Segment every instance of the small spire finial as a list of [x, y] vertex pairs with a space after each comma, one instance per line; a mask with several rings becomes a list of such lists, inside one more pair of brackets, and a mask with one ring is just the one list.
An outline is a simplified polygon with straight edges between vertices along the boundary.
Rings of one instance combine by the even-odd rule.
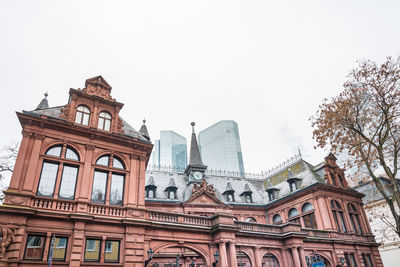
[[194, 132], [194, 130], [195, 122], [191, 122], [192, 130], [193, 134]]
[[143, 124], [147, 123], [146, 122], [146, 119], [144, 117], [143, 119]]
[[47, 90], [44, 95], [47, 100], [48, 94]]

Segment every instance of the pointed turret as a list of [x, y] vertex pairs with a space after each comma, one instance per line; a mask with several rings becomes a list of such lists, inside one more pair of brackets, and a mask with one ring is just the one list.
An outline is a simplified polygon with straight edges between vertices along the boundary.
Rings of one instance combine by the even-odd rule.
[[186, 169], [185, 172], [187, 174], [192, 171], [200, 171], [204, 172], [207, 168], [208, 167], [202, 163], [201, 157], [196, 135], [194, 128], [195, 124], [194, 122], [191, 123], [192, 129], [192, 133], [190, 151], [189, 164]]
[[47, 98], [48, 94], [47, 92], [43, 95], [45, 96], [41, 101], [35, 110], [39, 110], [48, 109], [49, 107], [48, 101]]
[[148, 133], [148, 131], [146, 125], [145, 126], [146, 121], [147, 120], [143, 119], [143, 124], [140, 129], [139, 131], [142, 135], [144, 137], [149, 141], [150, 141], [150, 137]]
[[196, 165], [204, 165], [202, 162], [200, 153], [198, 145], [197, 140], [196, 134], [194, 129], [195, 123], [193, 122], [191, 123], [192, 129], [191, 145], [190, 152], [190, 157], [189, 164]]

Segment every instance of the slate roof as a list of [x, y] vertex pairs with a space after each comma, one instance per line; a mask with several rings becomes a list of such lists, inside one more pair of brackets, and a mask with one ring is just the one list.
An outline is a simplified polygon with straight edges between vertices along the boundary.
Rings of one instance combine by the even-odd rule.
[[[60, 116], [62, 112], [62, 108], [66, 106], [65, 105], [63, 106], [59, 106], [40, 109], [37, 109], [29, 111], [23, 111], [24, 114], [27, 114], [35, 116], [40, 115], [45, 115], [53, 119], [61, 120], [65, 121], [65, 119], [62, 119], [58, 117]], [[138, 138], [140, 140], [148, 142], [148, 139], [138, 132], [121, 117], [118, 117], [122, 120], [123, 125], [122, 129], [123, 131], [122, 135], [126, 135], [126, 136]], [[75, 125], [78, 126], [80, 125]]]
[[[217, 197], [226, 204], [233, 205], [245, 205], [252, 206], [265, 205], [271, 203], [305, 188], [317, 183], [325, 183], [325, 181], [317, 172], [312, 165], [300, 158], [297, 161], [283, 169], [279, 172], [270, 177], [271, 182], [273, 187], [278, 189], [277, 198], [273, 201], [269, 201], [268, 194], [266, 191], [267, 185], [267, 177], [260, 179], [224, 176], [216, 176], [208, 173], [205, 178], [208, 184], [212, 184], [215, 188]], [[182, 203], [189, 199], [191, 195], [193, 184], [187, 185], [187, 176], [183, 173], [158, 170], [149, 170], [146, 171], [146, 183], [147, 185], [151, 176], [157, 188], [156, 198], [150, 199], [146, 198], [146, 201], [172, 202], [167, 197], [167, 193], [163, 191], [169, 186], [170, 180], [173, 177], [177, 190], [177, 198], [174, 202]], [[299, 188], [295, 191], [291, 192], [287, 180], [289, 167], [290, 167], [294, 177], [301, 179]], [[234, 191], [234, 196], [235, 202], [228, 202], [223, 193], [229, 189]], [[244, 190], [252, 192], [253, 203], [246, 203], [245, 196], [241, 195]], [[281, 182], [275, 177], [283, 177]]]

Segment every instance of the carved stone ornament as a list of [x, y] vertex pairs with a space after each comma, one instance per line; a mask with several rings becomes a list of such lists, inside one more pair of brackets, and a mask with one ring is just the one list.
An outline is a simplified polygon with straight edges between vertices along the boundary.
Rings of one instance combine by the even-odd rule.
[[123, 133], [123, 129], [122, 129], [124, 125], [121, 119], [118, 117], [117, 130], [117, 132], [121, 133], [122, 131]]
[[10, 195], [6, 195], [4, 201], [5, 204], [10, 204], [24, 206], [29, 206], [30, 199], [26, 197]]
[[6, 255], [6, 251], [9, 245], [13, 242], [15, 235], [15, 229], [13, 229], [5, 227], [1, 227], [1, 241], [0, 248], [1, 246], [0, 257], [2, 259], [4, 259]]
[[104, 98], [104, 99], [116, 101], [112, 98], [110, 94], [111, 92], [111, 86], [100, 76], [89, 79], [87, 80], [86, 79], [85, 88], [82, 89], [82, 92], [84, 92], [90, 95], [95, 95]]
[[68, 118], [70, 111], [70, 104], [68, 104], [64, 106], [61, 111], [63, 112], [59, 115], [59, 118], [65, 119], [69, 119]]
[[86, 150], [90, 151], [94, 151], [95, 147], [96, 146], [86, 144], [86, 146], [85, 144]]
[[205, 179], [206, 178], [203, 178], [200, 185], [196, 183], [193, 185], [192, 194], [192, 195], [201, 194], [202, 192], [206, 192], [212, 195], [216, 196], [215, 190], [213, 185], [208, 185]]

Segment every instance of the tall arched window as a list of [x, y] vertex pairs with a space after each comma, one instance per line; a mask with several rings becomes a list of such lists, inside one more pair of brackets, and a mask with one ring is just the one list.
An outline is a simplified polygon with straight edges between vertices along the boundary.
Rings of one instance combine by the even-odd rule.
[[343, 211], [340, 205], [336, 200], [332, 200], [331, 203], [331, 207], [333, 215], [337, 228], [339, 232], [347, 232], [347, 228], [344, 220]]
[[104, 204], [117, 205], [123, 205], [124, 184], [125, 180], [125, 175], [124, 166], [121, 159], [111, 155], [104, 155], [96, 160], [96, 166], [97, 164], [94, 174], [91, 201]]
[[293, 208], [289, 210], [288, 217], [290, 222], [296, 223], [300, 223], [300, 219], [298, 210], [295, 208]]
[[316, 229], [317, 227], [316, 219], [315, 217], [314, 208], [312, 204], [310, 203], [305, 203], [302, 208], [302, 216], [304, 223], [305, 228], [309, 228]]
[[359, 216], [358, 212], [353, 204], [349, 203], [347, 207], [348, 207], [348, 211], [350, 219], [354, 232], [358, 234], [362, 234], [362, 228], [359, 220]]
[[278, 214], [277, 214], [273, 216], [273, 224], [281, 224], [282, 223], [282, 219], [280, 215]]
[[83, 105], [79, 105], [77, 108], [76, 113], [75, 123], [76, 123], [88, 126], [89, 125], [90, 115], [90, 110], [87, 106]]
[[264, 255], [262, 261], [262, 267], [278, 267], [280, 266], [278, 260], [273, 254], [269, 253], [268, 253]]
[[72, 147], [64, 145], [55, 145], [47, 150], [43, 158], [44, 158], [37, 192], [37, 196], [54, 197], [73, 200], [75, 195], [75, 190], [79, 167], [77, 163], [79, 160], [79, 155]]
[[110, 113], [106, 112], [107, 111], [102, 111], [101, 113], [100, 111], [98, 122], [98, 129], [107, 130], [105, 131], [110, 131], [111, 123], [111, 117]]

